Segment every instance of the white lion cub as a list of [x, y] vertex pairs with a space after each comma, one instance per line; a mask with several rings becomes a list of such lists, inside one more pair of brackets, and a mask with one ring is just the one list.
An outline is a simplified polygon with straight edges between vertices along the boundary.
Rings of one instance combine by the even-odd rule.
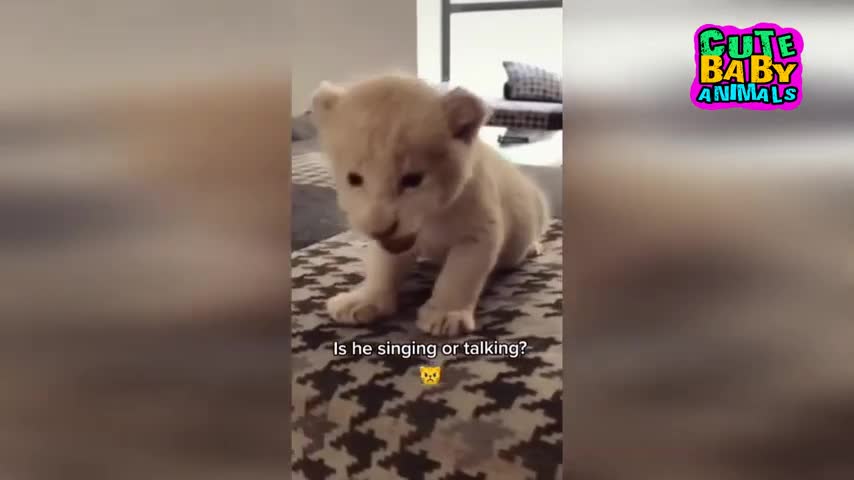
[[339, 323], [362, 324], [396, 312], [397, 293], [404, 276], [419, 256], [443, 264], [429, 301], [418, 309], [417, 328], [436, 336], [453, 336], [475, 330], [474, 312], [487, 278], [494, 269], [514, 266], [541, 249], [539, 242], [549, 217], [546, 199], [536, 185], [477, 136], [480, 128], [487, 118], [488, 110], [478, 97], [460, 88], [443, 94], [418, 78], [401, 75], [383, 75], [344, 87], [323, 82], [313, 97], [313, 114], [321, 143], [332, 164], [340, 205], [353, 229], [374, 239], [367, 251], [365, 280], [359, 287], [329, 299], [327, 307], [332, 318]]

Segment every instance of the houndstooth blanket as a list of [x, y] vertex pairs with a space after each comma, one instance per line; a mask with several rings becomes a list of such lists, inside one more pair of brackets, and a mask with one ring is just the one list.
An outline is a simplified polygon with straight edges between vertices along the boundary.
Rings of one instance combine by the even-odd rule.
[[[341, 479], [380, 480], [556, 479], [560, 476], [562, 449], [562, 225], [556, 220], [547, 234], [544, 254], [527, 261], [519, 270], [496, 275], [484, 293], [478, 309], [478, 331], [462, 339], [438, 339], [426, 336], [414, 327], [415, 309], [428, 298], [437, 270], [421, 264], [401, 292], [401, 309], [397, 317], [364, 327], [346, 327], [333, 324], [325, 312], [325, 300], [358, 284], [362, 280], [358, 249], [365, 247], [352, 233], [345, 233], [295, 252], [292, 257], [292, 359], [293, 383], [292, 406], [293, 444], [292, 473], [297, 480]], [[525, 350], [525, 355], [465, 356], [462, 347], [454, 354], [433, 356], [376, 355], [379, 346], [393, 343], [410, 344], [433, 343], [441, 353], [441, 345], [484, 342], [509, 344]], [[440, 382], [436, 385], [423, 385], [419, 375], [421, 365], [442, 366]], [[335, 348], [351, 350], [353, 342], [374, 347], [371, 355], [335, 355]]]

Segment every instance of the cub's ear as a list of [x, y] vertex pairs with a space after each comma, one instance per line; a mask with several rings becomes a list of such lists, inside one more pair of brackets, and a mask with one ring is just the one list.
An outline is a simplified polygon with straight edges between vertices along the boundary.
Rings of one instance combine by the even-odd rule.
[[442, 104], [450, 130], [454, 138], [465, 143], [472, 143], [480, 128], [487, 120], [490, 114], [489, 109], [479, 97], [465, 89], [458, 87], [443, 95]]
[[317, 122], [322, 123], [330, 114], [335, 108], [340, 98], [344, 92], [343, 88], [339, 86], [323, 80], [312, 96], [312, 116]]

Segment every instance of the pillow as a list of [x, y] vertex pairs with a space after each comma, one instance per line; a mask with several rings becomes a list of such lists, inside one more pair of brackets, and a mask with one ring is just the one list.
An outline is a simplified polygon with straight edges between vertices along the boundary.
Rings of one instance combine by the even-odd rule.
[[509, 100], [520, 100], [554, 102], [562, 102], [561, 76], [557, 74], [538, 67], [518, 62], [504, 61], [503, 65], [508, 77], [504, 90], [505, 98]]

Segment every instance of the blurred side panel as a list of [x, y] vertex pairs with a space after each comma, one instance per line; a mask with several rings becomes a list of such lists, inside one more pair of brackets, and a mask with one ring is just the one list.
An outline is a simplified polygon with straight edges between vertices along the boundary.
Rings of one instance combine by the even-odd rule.
[[[655, 0], [644, 3], [615, 0], [600, 2], [565, 1], [565, 120], [566, 329], [565, 478], [584, 480], [662, 479], [721, 480], [831, 478], [854, 478], [854, 432], [841, 426], [854, 420], [854, 368], [849, 360], [854, 347], [854, 269], [854, 135], [854, 70], [840, 61], [851, 49], [838, 39], [854, 29], [854, 7], [842, 1], [798, 2], [771, 0], [708, 2]], [[804, 97], [796, 111], [700, 110], [693, 106], [688, 95], [694, 71], [693, 33], [706, 23], [747, 27], [763, 20], [798, 29], [804, 37]]]
[[288, 476], [290, 375], [289, 368], [290, 117], [289, 2], [202, 0], [74, 0], [65, 2], [0, 2], [0, 57], [4, 58], [0, 97], [0, 477], [14, 479], [280, 479]]

